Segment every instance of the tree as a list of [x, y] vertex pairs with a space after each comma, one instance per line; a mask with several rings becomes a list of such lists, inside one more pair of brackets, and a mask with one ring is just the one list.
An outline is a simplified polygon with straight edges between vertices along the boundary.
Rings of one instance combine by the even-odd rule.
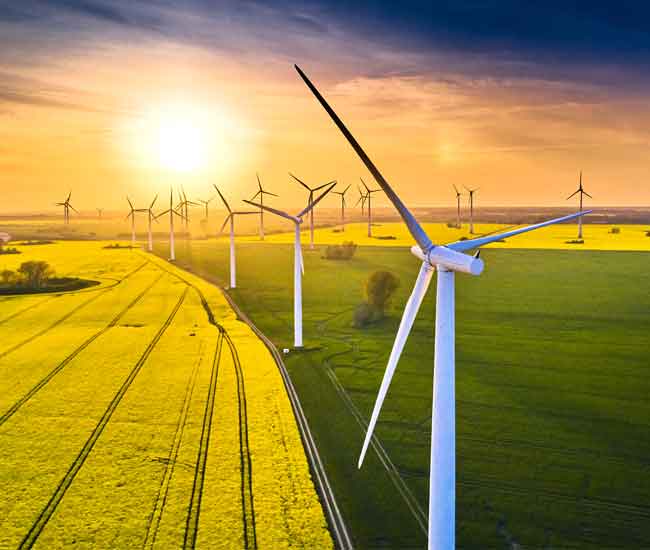
[[0, 280], [1, 280], [3, 284], [8, 285], [14, 283], [16, 278], [16, 274], [14, 271], [7, 269], [0, 271]]
[[387, 306], [389, 305], [392, 297], [399, 286], [400, 282], [398, 277], [392, 273], [387, 271], [377, 271], [370, 275], [365, 286], [365, 291], [368, 304], [371, 306], [378, 318], [383, 317]]
[[44, 282], [45, 282], [55, 273], [47, 262], [43, 261], [28, 261], [22, 263], [18, 270], [18, 271], [24, 278], [26, 286], [35, 289], [41, 288]]

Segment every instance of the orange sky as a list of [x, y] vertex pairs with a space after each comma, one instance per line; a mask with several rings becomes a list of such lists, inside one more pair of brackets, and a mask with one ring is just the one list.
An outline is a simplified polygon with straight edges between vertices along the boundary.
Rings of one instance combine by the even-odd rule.
[[[373, 57], [363, 56], [364, 42], [355, 43], [359, 57], [339, 43], [321, 59], [313, 53], [324, 44], [300, 36], [307, 44], [298, 56], [265, 51], [261, 43], [253, 43], [241, 54], [164, 39], [122, 43], [116, 39], [24, 63], [19, 59], [1, 59], [0, 75], [4, 75], [5, 93], [0, 99], [0, 214], [19, 212], [55, 212], [54, 202], [62, 200], [72, 189], [74, 206], [83, 211], [124, 208], [126, 193], [139, 202], [149, 201], [154, 193], [182, 183], [191, 197], [212, 196], [211, 183], [221, 185], [229, 198], [247, 198], [253, 191], [257, 171], [268, 188], [282, 196], [274, 204], [290, 207], [303, 203], [303, 193], [287, 175], [288, 170], [314, 185], [333, 179], [356, 185], [359, 177], [371, 178], [294, 71], [291, 63], [297, 60], [341, 116], [407, 204], [450, 206], [455, 203], [451, 184], [481, 187], [478, 205], [565, 205], [564, 198], [576, 188], [579, 169], [583, 169], [585, 188], [594, 198], [592, 205], [650, 205], [650, 187], [647, 182], [650, 110], [640, 93], [616, 94], [616, 87], [526, 75], [503, 78], [472, 75], [440, 60], [437, 70], [371, 73], [363, 63], [387, 66], [418, 66], [420, 53], [373, 50]], [[163, 112], [166, 105], [181, 103], [206, 114], [212, 139], [207, 165], [191, 173], [177, 173], [163, 167], [155, 155], [147, 154], [149, 136], [141, 123]]]

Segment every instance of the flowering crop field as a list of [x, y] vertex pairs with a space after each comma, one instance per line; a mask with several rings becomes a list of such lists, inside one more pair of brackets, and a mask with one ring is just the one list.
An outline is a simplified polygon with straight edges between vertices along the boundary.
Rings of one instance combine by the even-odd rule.
[[52, 548], [70, 545], [105, 548], [331, 548], [333, 544], [312, 479], [291, 405], [274, 358], [248, 326], [238, 320], [218, 288], [151, 255], [131, 249], [104, 250], [102, 242], [71, 242], [21, 248], [21, 254], [0, 257], [0, 270], [15, 270], [22, 261], [47, 260], [59, 276], [74, 276], [99, 281], [100, 285], [76, 292], [0, 298], [0, 486], [0, 548]]

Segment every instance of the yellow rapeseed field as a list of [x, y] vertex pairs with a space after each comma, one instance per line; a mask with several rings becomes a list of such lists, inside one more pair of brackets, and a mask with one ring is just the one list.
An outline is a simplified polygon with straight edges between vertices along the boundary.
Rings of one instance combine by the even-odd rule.
[[51, 548], [69, 544], [107, 548], [333, 548], [283, 381], [270, 353], [247, 325], [238, 320], [218, 288], [157, 258], [137, 250], [109, 250], [100, 242], [70, 242], [20, 247], [22, 255], [0, 256], [0, 269], [15, 269], [25, 260], [46, 260], [61, 275], [98, 280], [101, 285], [65, 294], [0, 298], [0, 485], [0, 547]]
[[[577, 239], [577, 224], [560, 224], [513, 238], [503, 243], [494, 243], [488, 247], [501, 248], [567, 249], [592, 250], [627, 250], [650, 251], [650, 238], [645, 234], [650, 230], [650, 226], [632, 225], [585, 225], [583, 231], [584, 243], [580, 244], [566, 242]], [[375, 224], [372, 229], [373, 237], [367, 238], [367, 224], [363, 223], [348, 224], [344, 233], [337, 228], [319, 228], [315, 230], [315, 243], [320, 244], [339, 244], [345, 241], [352, 241], [361, 246], [410, 246], [414, 243], [405, 225], [400, 222]], [[444, 244], [459, 240], [464, 237], [471, 238], [467, 225], [460, 229], [450, 228], [442, 223], [424, 223], [423, 226], [433, 242]], [[482, 224], [475, 224], [475, 236], [518, 227], [495, 224]], [[267, 235], [265, 241], [272, 243], [293, 243], [294, 236], [293, 232]], [[301, 238], [304, 246], [308, 246], [309, 240], [308, 224], [304, 222]], [[259, 236], [238, 237], [242, 241], [259, 242]], [[613, 227], [618, 227], [621, 233], [610, 233]]]

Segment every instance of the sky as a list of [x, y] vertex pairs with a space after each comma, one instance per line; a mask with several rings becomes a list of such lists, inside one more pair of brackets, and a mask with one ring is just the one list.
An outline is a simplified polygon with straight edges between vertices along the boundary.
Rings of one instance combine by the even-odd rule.
[[477, 205], [563, 205], [576, 187], [580, 170], [593, 207], [649, 205], [650, 87], [650, 7], [641, 2], [537, 2], [464, 0], [373, 2], [154, 0], [0, 0], [0, 212], [49, 212], [72, 191], [72, 204], [81, 211], [124, 209], [127, 195], [143, 207], [155, 194], [182, 185], [190, 198], [210, 198], [216, 183], [234, 203], [255, 193], [257, 172], [266, 188], [280, 195], [273, 204], [290, 208], [301, 206], [307, 195], [287, 176], [290, 171], [314, 186], [335, 179], [355, 193], [360, 177], [370, 184], [369, 174], [292, 68], [296, 62], [320, 89], [406, 203], [419, 206], [454, 206], [453, 185], [479, 188]]

